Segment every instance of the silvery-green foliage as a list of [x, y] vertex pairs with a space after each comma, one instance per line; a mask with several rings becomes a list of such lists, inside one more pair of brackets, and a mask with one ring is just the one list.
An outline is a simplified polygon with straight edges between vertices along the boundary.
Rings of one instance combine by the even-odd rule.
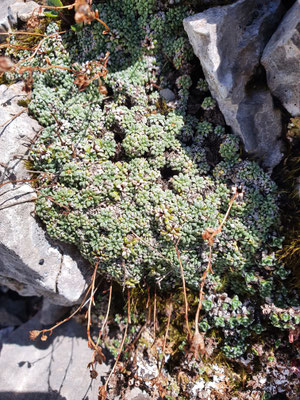
[[[256, 162], [241, 159], [239, 139], [213, 123], [190, 116], [186, 113], [191, 78], [181, 70], [176, 82], [179, 99], [174, 109], [161, 110], [158, 105], [159, 99], [158, 88], [153, 84], [160, 79], [166, 81], [168, 70], [181, 68], [189, 62], [190, 54], [181, 24], [182, 18], [189, 13], [182, 5], [158, 10], [155, 1], [111, 0], [101, 4], [100, 13], [111, 29], [111, 35], [102, 36], [103, 27], [96, 22], [63, 41], [61, 37], [45, 40], [43, 50], [53, 63], [81, 69], [87, 61], [103, 56], [108, 49], [111, 53], [108, 75], [103, 82], [108, 90], [108, 96], [100, 95], [96, 81], [81, 92], [74, 83], [74, 76], [70, 71], [50, 70], [45, 73], [34, 72], [34, 84], [30, 111], [44, 127], [30, 153], [34, 169], [49, 173], [39, 188], [36, 211], [51, 237], [77, 246], [84, 257], [93, 263], [98, 260], [101, 273], [124, 285], [133, 286], [146, 282], [170, 290], [181, 283], [180, 270], [174, 243], [178, 243], [187, 285], [190, 289], [198, 290], [201, 276], [208, 263], [208, 246], [201, 236], [206, 227], [217, 228], [225, 216], [234, 185], [242, 191], [244, 198], [235, 202], [223, 230], [215, 239], [212, 262], [214, 273], [208, 276], [205, 286], [205, 299], [200, 327], [204, 332], [218, 328], [224, 339], [220, 346], [228, 357], [238, 357], [248, 349], [247, 338], [252, 333], [261, 333], [264, 316], [260, 305], [271, 302], [280, 307], [288, 307], [292, 305], [284, 288], [284, 271], [274, 256], [280, 238], [277, 234], [279, 223], [277, 189], [269, 174], [263, 171]], [[32, 62], [42, 64], [44, 55], [37, 54]], [[55, 23], [48, 26], [48, 33], [55, 31]]]

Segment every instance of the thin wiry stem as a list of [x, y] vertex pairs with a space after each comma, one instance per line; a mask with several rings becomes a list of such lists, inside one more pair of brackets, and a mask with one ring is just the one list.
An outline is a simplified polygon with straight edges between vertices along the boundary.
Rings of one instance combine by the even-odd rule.
[[188, 333], [188, 337], [192, 336], [191, 335], [190, 327], [189, 326], [188, 313], [189, 307], [187, 298], [186, 285], [184, 274], [183, 266], [182, 263], [179, 250], [177, 244], [178, 243], [173, 244], [175, 245], [176, 254], [179, 262], [181, 274], [182, 283], [183, 287], [184, 300], [185, 304], [185, 318], [186, 328]]
[[0, 127], [3, 127], [8, 124], [19, 116], [26, 111], [28, 110], [26, 109], [24, 109], [22, 110], [16, 114], [12, 116], [9, 120], [5, 121], [4, 123], [0, 125]]
[[97, 347], [90, 335], [91, 319], [91, 313], [92, 305], [94, 305], [94, 290], [96, 278], [97, 270], [99, 263], [99, 259], [98, 259], [95, 265], [94, 271], [92, 276], [91, 289], [91, 294], [89, 299], [89, 303], [87, 313], [87, 331], [88, 343], [89, 347], [95, 350], [97, 349]]
[[130, 289], [128, 289], [128, 304], [127, 317], [127, 321], [123, 337], [120, 345], [119, 348], [115, 363], [105, 383], [104, 387], [105, 391], [107, 391], [107, 387], [112, 375], [113, 375], [115, 369], [117, 365], [122, 352], [125, 341], [126, 340], [129, 323], [130, 319], [131, 321], [130, 302], [131, 302], [130, 297]]
[[200, 312], [202, 308], [202, 302], [206, 277], [211, 268], [212, 248], [210, 244], [209, 246], [209, 256], [208, 265], [203, 274], [201, 279], [201, 283], [199, 293], [199, 301], [195, 317], [195, 332], [199, 331], [198, 330], [199, 318]]
[[148, 314], [146, 320], [146, 324], [149, 324], [151, 320], [151, 302], [150, 289], [147, 285], [147, 297], [146, 310], [148, 310]]
[[32, 179], [16, 180], [12, 180], [5, 182], [0, 185], [0, 188], [8, 184], [13, 183], [23, 183], [32, 182], [40, 180], [40, 178], [34, 178], [36, 179]]
[[155, 286], [154, 297], [154, 301], [153, 318], [153, 322], [154, 326], [153, 331], [153, 341], [155, 344], [156, 336], [156, 325], [157, 315], [156, 317], [157, 309], [157, 299], [156, 288]]
[[212, 266], [212, 248], [214, 241], [215, 236], [221, 232], [224, 225], [229, 215], [232, 206], [234, 202], [239, 195], [238, 191], [236, 190], [233, 195], [229, 203], [228, 208], [224, 217], [221, 223], [218, 228], [214, 230], [209, 228], [205, 230], [202, 235], [203, 239], [208, 241], [209, 249], [209, 253], [208, 264], [202, 276], [201, 281], [199, 292], [199, 298], [197, 310], [195, 315], [195, 319], [194, 323], [195, 325], [195, 329], [194, 334], [191, 341], [190, 352], [197, 360], [200, 351], [201, 354], [205, 354], [204, 339], [202, 335], [199, 330], [199, 319], [202, 306], [204, 292], [204, 288], [206, 279], [209, 272], [213, 273]]
[[[74, 316], [86, 305], [89, 300], [86, 301], [87, 298], [89, 293], [90, 293], [92, 286], [91, 284], [90, 284], [87, 290], [81, 303], [77, 309], [69, 316], [63, 320], [59, 322], [50, 328], [48, 329], [44, 329], [40, 331], [30, 331], [30, 338], [33, 340], [37, 337], [42, 333], [43, 335], [48, 332], [50, 332], [50, 336], [52, 333], [52, 331], [64, 323], [68, 321]], [[93, 296], [94, 296], [99, 286], [99, 284], [96, 289], [93, 292]]]
[[8, 36], [15, 35], [29, 35], [45, 37], [46, 38], [50, 36], [43, 34], [34, 32], [20, 31], [15, 31], [13, 32], [0, 32], [0, 35], [10, 35]]
[[166, 329], [163, 345], [162, 358], [161, 363], [159, 369], [159, 373], [160, 375], [164, 364], [165, 355], [166, 345], [166, 344], [168, 337], [172, 312], [173, 307], [172, 303], [169, 303], [167, 307], [168, 309], [168, 317]]
[[106, 326], [110, 310], [111, 305], [112, 293], [112, 282], [110, 285], [109, 292], [109, 296], [107, 310], [105, 317], [103, 321], [102, 326], [99, 332], [97, 343], [99, 345], [101, 337]]

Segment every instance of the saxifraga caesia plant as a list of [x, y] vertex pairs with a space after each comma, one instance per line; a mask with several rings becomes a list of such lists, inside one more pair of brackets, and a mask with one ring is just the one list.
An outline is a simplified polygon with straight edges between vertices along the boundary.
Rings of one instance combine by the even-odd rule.
[[[34, 184], [37, 191], [36, 212], [52, 238], [77, 245], [83, 256], [95, 266], [92, 282], [81, 306], [87, 301], [89, 346], [94, 350], [90, 368], [95, 376], [94, 362], [104, 360], [100, 344], [94, 341], [90, 334], [91, 310], [95, 290], [97, 272], [128, 289], [146, 285], [168, 292], [181, 285], [184, 295], [185, 333], [189, 342], [188, 354], [197, 357], [205, 352], [204, 338], [217, 331], [220, 338], [218, 347], [229, 360], [238, 360], [250, 353], [253, 342], [263, 336], [271, 335], [274, 330], [283, 337], [296, 330], [299, 324], [298, 299], [288, 291], [285, 281], [288, 273], [274, 256], [283, 239], [279, 235], [278, 197], [276, 185], [257, 163], [241, 158], [239, 139], [205, 118], [205, 113], [216, 107], [202, 78], [196, 87], [203, 95], [200, 119], [188, 113], [188, 100], [193, 82], [188, 72], [192, 67], [192, 52], [182, 29], [182, 19], [191, 12], [185, 5], [158, 6], [158, 2], [125, 0], [119, 2], [109, 1], [100, 4], [99, 12], [109, 28], [103, 36], [102, 26], [96, 21], [76, 32], [59, 33], [56, 23], [50, 24], [44, 37], [28, 55], [28, 50], [18, 50], [19, 62], [8, 68], [5, 77], [14, 79], [21, 73], [31, 80], [33, 96], [28, 108], [44, 128], [29, 154], [32, 172], [39, 175]], [[160, 100], [158, 88], [171, 87], [176, 94], [176, 101], [166, 104]], [[198, 305], [190, 323], [189, 308], [186, 292], [187, 288], [198, 295]], [[45, 339], [53, 328], [30, 334]], [[17, 35], [10, 37], [11, 46], [19, 46]], [[99, 17], [96, 11], [89, 8], [91, 15]], [[106, 394], [107, 386], [101, 391]]]

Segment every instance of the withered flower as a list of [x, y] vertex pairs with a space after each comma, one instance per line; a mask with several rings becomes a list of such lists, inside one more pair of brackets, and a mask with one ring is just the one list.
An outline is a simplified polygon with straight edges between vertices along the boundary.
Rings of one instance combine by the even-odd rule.
[[96, 361], [100, 364], [101, 364], [106, 361], [106, 358], [102, 351], [102, 348], [99, 346], [98, 345], [95, 351], [96, 355], [95, 353], [95, 361]]
[[90, 83], [90, 79], [84, 74], [78, 74], [75, 80], [74, 79], [74, 84], [76, 84], [81, 92], [83, 90], [87, 87], [88, 87]]
[[30, 340], [34, 340], [40, 335], [41, 331], [37, 330], [33, 330], [29, 332], [29, 336]]
[[210, 228], [206, 228], [206, 229], [202, 234], [203, 241], [204, 240], [206, 240], [210, 242], [212, 238], [212, 236], [215, 231], [214, 229]]
[[104, 85], [100, 84], [99, 83], [99, 87], [98, 89], [100, 94], [105, 95], [107, 95], [108, 92], [106, 87]]
[[97, 371], [95, 369], [91, 369], [93, 370], [90, 370], [90, 375], [91, 379], [96, 379], [98, 375]]
[[40, 18], [38, 16], [34, 15], [33, 16], [29, 18], [26, 24], [28, 29], [33, 29], [37, 28], [40, 24]]
[[91, 23], [95, 18], [95, 13], [92, 9], [90, 3], [89, 5], [87, 0], [76, 0], [75, 3], [75, 19], [76, 23]]
[[103, 385], [98, 388], [99, 392], [98, 396], [98, 400], [106, 400], [107, 396], [106, 386], [104, 385]]
[[41, 341], [46, 341], [48, 338], [48, 336], [44, 334], [41, 336]]

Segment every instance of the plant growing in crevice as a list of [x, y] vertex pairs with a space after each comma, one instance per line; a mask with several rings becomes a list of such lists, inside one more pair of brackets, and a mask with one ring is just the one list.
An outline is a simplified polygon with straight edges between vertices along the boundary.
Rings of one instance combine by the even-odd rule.
[[[93, 354], [89, 365], [92, 377], [96, 376], [95, 364], [103, 360], [101, 337], [108, 320], [112, 293], [110, 289], [107, 313], [97, 339], [90, 333], [91, 311], [94, 296], [96, 273], [118, 283], [126, 290], [142, 292], [149, 306], [144, 331], [149, 321], [156, 346], [160, 335], [164, 336], [162, 354], [177, 331], [183, 353], [199, 358], [198, 365], [217, 353], [231, 362], [242, 363], [244, 358], [250, 357], [253, 346], [268, 336], [273, 337], [274, 323], [266, 311], [267, 305], [283, 310], [293, 310], [298, 304], [298, 299], [287, 290], [284, 270], [274, 254], [282, 241], [278, 213], [278, 191], [269, 174], [263, 171], [256, 162], [241, 158], [239, 139], [211, 121], [205, 120], [205, 113], [200, 109], [200, 120], [187, 113], [191, 89], [198, 84], [190, 79], [192, 54], [180, 22], [191, 11], [184, 5], [168, 5], [156, 2], [125, 0], [120, 2], [108, 1], [99, 5], [99, 12], [110, 28], [108, 35], [102, 36], [102, 25], [95, 22], [85, 26], [78, 32], [60, 33], [56, 23], [49, 24], [45, 35], [29, 56], [25, 50], [19, 53], [21, 70], [24, 74], [32, 73], [32, 100], [27, 107], [44, 128], [28, 154], [34, 170], [48, 177], [35, 181], [37, 191], [36, 212], [52, 238], [77, 245], [82, 255], [94, 266], [93, 279], [88, 291], [88, 335]], [[173, 299], [161, 326], [156, 321], [163, 316], [161, 296], [171, 291], [181, 297], [177, 302]], [[170, 105], [161, 106], [158, 88], [170, 87], [178, 96]], [[166, 389], [164, 374], [168, 363], [161, 361], [156, 383], [163, 394]], [[120, 348], [123, 349], [131, 317], [129, 308]], [[284, 327], [285, 320], [275, 328], [288, 338], [290, 328]], [[207, 85], [203, 79], [196, 90], [209, 96]], [[241, 188], [244, 198], [237, 202], [238, 190], [231, 194], [231, 187]], [[109, 380], [100, 389], [100, 398], [107, 394]], [[204, 109], [213, 107], [211, 100], [206, 100]], [[41, 332], [43, 338], [55, 327]], [[180, 333], [175, 324], [184, 326]], [[104, 89], [99, 90], [98, 77]], [[121, 349], [115, 352], [119, 361]], [[132, 304], [128, 297], [128, 308]]]

